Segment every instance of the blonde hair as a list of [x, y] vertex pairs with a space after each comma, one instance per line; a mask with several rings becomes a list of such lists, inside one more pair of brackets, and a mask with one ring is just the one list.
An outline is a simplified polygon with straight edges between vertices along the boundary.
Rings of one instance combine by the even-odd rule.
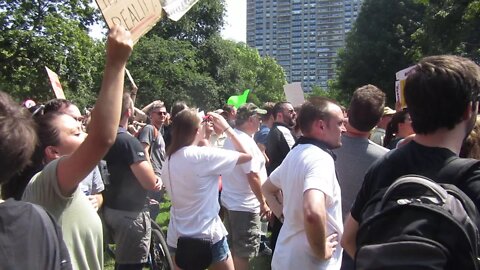
[[470, 133], [464, 141], [460, 152], [460, 157], [469, 158], [480, 159], [480, 116], [477, 116], [475, 125]]

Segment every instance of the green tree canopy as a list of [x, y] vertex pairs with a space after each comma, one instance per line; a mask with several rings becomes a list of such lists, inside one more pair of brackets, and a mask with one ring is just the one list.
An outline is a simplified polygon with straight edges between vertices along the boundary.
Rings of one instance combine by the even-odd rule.
[[476, 61], [480, 61], [480, 37], [479, 33], [480, 21], [480, 1], [463, 0], [461, 1], [449, 1], [445, 0], [439, 1], [419, 0], [417, 1], [425, 6], [425, 14], [421, 25], [413, 35], [415, 43], [411, 50], [415, 54], [419, 56], [427, 55], [448, 54], [452, 54], [461, 55], [472, 59]]
[[36, 1], [16, 0], [14, 1], [3, 1], [0, 5], [0, 30], [2, 34], [0, 38], [0, 88], [18, 98], [23, 99], [28, 97], [43, 101], [54, 97], [45, 69], [46, 65], [58, 74], [67, 98], [74, 100], [82, 107], [93, 101], [93, 91], [99, 87], [99, 81], [103, 59], [103, 46], [94, 42], [87, 34], [87, 27], [96, 21], [97, 17], [88, 0], [71, 0], [67, 1], [53, 0]]
[[360, 13], [352, 30], [347, 36], [345, 49], [339, 52], [337, 67], [338, 80], [334, 84], [334, 88], [342, 92], [343, 99], [348, 100], [355, 89], [366, 84], [373, 84], [382, 89], [387, 95], [388, 102], [392, 104], [395, 102], [394, 89], [396, 72], [411, 65], [414, 61], [413, 56], [407, 54], [407, 49], [411, 48], [413, 44], [411, 36], [418, 28], [424, 13], [424, 6], [412, 0], [399, 1], [379, 0], [365, 0]]
[[147, 35], [150, 36], [155, 35], [167, 39], [176, 39], [186, 41], [190, 41], [194, 46], [198, 46], [211, 37], [219, 33], [224, 24], [225, 5], [223, 0], [203, 0], [198, 2], [179, 20], [175, 22], [167, 18], [162, 19]]
[[357, 87], [370, 83], [379, 87], [386, 92], [389, 104], [395, 103], [394, 92], [395, 73], [400, 70], [412, 65], [425, 55], [452, 54], [468, 57], [478, 62], [480, 61], [480, 36], [477, 31], [480, 27], [480, 1], [464, 0], [459, 1], [443, 0], [407, 0], [399, 1], [377, 0], [365, 0], [353, 29], [348, 35], [345, 49], [339, 52], [339, 56], [337, 68], [337, 79], [333, 85], [334, 89], [340, 90], [347, 99]]
[[128, 66], [139, 87], [138, 100], [139, 107], [149, 103], [153, 100], [160, 99], [170, 105], [179, 100], [183, 100], [194, 106], [209, 110], [222, 107], [230, 96], [240, 94], [246, 89], [252, 89], [249, 100], [260, 104], [266, 101], [277, 101], [283, 99], [283, 85], [285, 81], [283, 70], [272, 58], [261, 58], [257, 51], [243, 44], [221, 39], [217, 34], [204, 42], [199, 48], [195, 48], [189, 41], [182, 41], [174, 39], [164, 39], [154, 35], [142, 39], [136, 46]]

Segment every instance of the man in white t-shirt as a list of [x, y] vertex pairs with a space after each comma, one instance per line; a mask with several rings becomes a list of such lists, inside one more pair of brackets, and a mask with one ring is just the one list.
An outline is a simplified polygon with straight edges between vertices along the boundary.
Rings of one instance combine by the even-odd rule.
[[[341, 108], [332, 101], [322, 98], [316, 98], [302, 105], [297, 122], [303, 134], [278, 168], [270, 174], [269, 179], [263, 184], [262, 189], [269, 205], [276, 216], [283, 216], [284, 222], [278, 238], [272, 261], [272, 269], [340, 269], [342, 258], [342, 249], [338, 244], [343, 232], [341, 197], [340, 189], [336, 176], [334, 162], [334, 156], [331, 149], [341, 147], [341, 134], [345, 131], [343, 114]], [[275, 196], [280, 189], [284, 195], [281, 203]]]
[[[247, 153], [252, 156], [252, 160], [243, 164], [237, 164], [234, 169], [227, 174], [223, 175], [221, 201], [226, 210], [224, 221], [228, 232], [228, 240], [236, 270], [247, 270], [249, 260], [257, 255], [260, 244], [260, 216], [270, 217], [270, 209], [267, 205], [261, 190], [261, 184], [267, 179], [267, 175], [265, 165], [265, 157], [253, 139], [253, 135], [258, 131], [260, 123], [260, 114], [266, 114], [265, 110], [259, 108], [251, 102], [240, 107], [237, 111], [235, 123], [236, 125], [235, 131], [243, 145], [247, 146]], [[227, 139], [224, 145], [224, 149], [235, 149], [231, 140]]]

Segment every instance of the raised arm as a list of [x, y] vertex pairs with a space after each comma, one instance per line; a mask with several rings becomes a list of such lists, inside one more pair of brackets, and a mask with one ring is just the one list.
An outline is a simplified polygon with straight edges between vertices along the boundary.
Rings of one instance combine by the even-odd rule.
[[132, 51], [133, 43], [130, 36], [130, 32], [126, 31], [122, 26], [115, 26], [110, 29], [107, 41], [106, 48], [106, 61], [101, 89], [91, 118], [89, 135], [74, 153], [64, 158], [59, 162], [57, 170], [58, 183], [62, 194], [66, 196], [70, 195], [74, 192], [78, 185], [99, 162], [107, 152], [111, 145], [114, 143], [120, 117], [121, 105], [123, 91], [125, 68], [128, 59]]
[[213, 125], [217, 127], [218, 130], [222, 130], [231, 140], [234, 147], [236, 151], [240, 152], [240, 155], [237, 161], [237, 164], [241, 164], [249, 161], [253, 158], [252, 157], [249, 153], [247, 153], [246, 149], [239, 139], [237, 135], [230, 126], [227, 122], [222, 116], [218, 114], [213, 112], [209, 112], [208, 114], [213, 123]]

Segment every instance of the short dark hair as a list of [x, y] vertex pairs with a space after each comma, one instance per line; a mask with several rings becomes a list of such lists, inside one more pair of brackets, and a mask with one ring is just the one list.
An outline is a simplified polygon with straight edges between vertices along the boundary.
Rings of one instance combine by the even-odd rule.
[[399, 125], [400, 123], [404, 123], [407, 119], [408, 115], [410, 115], [408, 109], [403, 109], [405, 110], [397, 111], [392, 117], [386, 128], [383, 146], [387, 147], [394, 138], [399, 131]]
[[277, 114], [283, 112], [285, 110], [286, 104], [290, 104], [289, 102], [283, 101], [281, 102], [277, 102], [274, 106], [272, 110], [272, 114], [275, 120], [277, 119]]
[[34, 122], [30, 113], [24, 108], [15, 103], [9, 95], [1, 91], [0, 92], [0, 177], [0, 183], [5, 183], [15, 174], [23, 170], [25, 166], [29, 164], [37, 143], [36, 128]]
[[299, 113], [297, 117], [297, 124], [304, 135], [310, 132], [312, 127], [313, 122], [320, 119], [326, 121], [330, 120], [331, 116], [332, 116], [329, 109], [330, 105], [335, 105], [340, 106], [336, 102], [330, 99], [323, 97], [312, 97], [300, 107]]
[[469, 59], [457, 56], [447, 55], [440, 56], [432, 56], [424, 58], [414, 67], [411, 74], [407, 77], [404, 91], [406, 103], [412, 120], [412, 126], [415, 132], [419, 134], [430, 134], [441, 128], [453, 129], [456, 125], [462, 121], [462, 117], [469, 103], [477, 101], [480, 85], [480, 67]]
[[385, 93], [375, 86], [370, 84], [368, 84], [359, 88], [355, 90], [351, 99], [350, 104], [348, 110], [348, 121], [351, 126], [356, 129], [360, 131], [367, 132], [371, 130], [378, 122], [382, 116], [385, 104]]
[[65, 107], [66, 108], [73, 104], [72, 103], [71, 101], [64, 99], [50, 99], [45, 105], [43, 112], [46, 114], [50, 112], [56, 112], [60, 111], [62, 107]]

